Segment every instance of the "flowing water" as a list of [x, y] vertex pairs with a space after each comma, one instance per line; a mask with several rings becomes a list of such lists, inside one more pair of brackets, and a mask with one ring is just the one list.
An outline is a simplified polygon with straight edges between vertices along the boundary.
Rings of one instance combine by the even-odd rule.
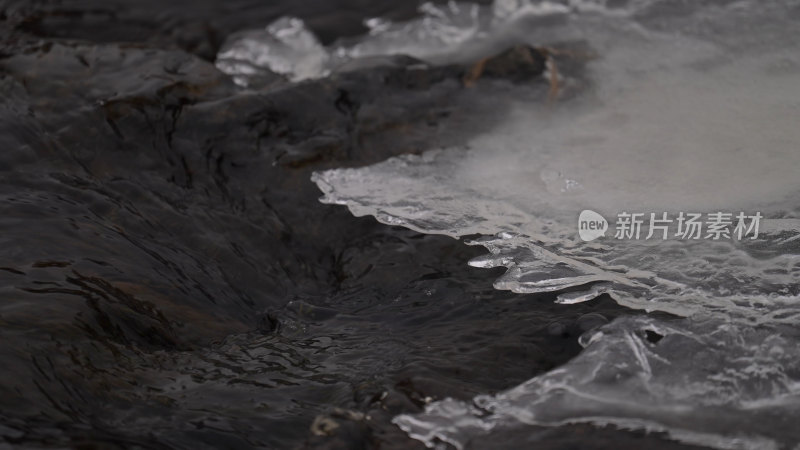
[[[800, 442], [794, 419], [800, 412], [800, 358], [796, 326], [800, 288], [800, 206], [797, 202], [800, 95], [800, 2], [785, 0], [664, 0], [439, 2], [421, 5], [350, 1], [293, 3], [238, 1], [225, 3], [155, 2], [0, 2], [0, 175], [0, 343], [0, 448], [104, 447], [109, 448], [416, 448], [451, 445], [461, 448], [690, 448], [796, 448]], [[721, 212], [763, 216], [757, 236], [681, 239], [673, 222], [666, 239], [615, 239], [612, 228], [621, 212], [668, 214]], [[537, 48], [546, 71], [533, 79], [500, 76], [475, 62], [521, 43]], [[585, 243], [577, 233], [582, 210], [593, 210], [610, 221], [606, 236]], [[525, 67], [539, 67], [530, 52]]]

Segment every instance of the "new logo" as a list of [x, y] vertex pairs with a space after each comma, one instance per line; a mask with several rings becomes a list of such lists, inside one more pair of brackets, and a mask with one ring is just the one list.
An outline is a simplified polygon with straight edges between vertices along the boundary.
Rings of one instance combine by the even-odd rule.
[[596, 239], [604, 235], [608, 228], [608, 223], [605, 218], [598, 213], [591, 210], [583, 210], [580, 214], [578, 220], [578, 233], [580, 238], [584, 241], [588, 242]]

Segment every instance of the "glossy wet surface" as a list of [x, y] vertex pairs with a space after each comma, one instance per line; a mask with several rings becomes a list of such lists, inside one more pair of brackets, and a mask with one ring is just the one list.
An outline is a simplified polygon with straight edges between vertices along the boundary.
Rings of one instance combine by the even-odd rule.
[[[469, 138], [448, 128], [450, 123], [471, 123], [476, 133], [502, 118], [478, 114], [485, 97], [463, 87], [464, 68], [450, 67], [408, 72], [403, 65], [368, 69], [269, 91], [242, 92], [209, 61], [227, 32], [268, 23], [282, 8], [260, 3], [165, 7], [148, 3], [124, 6], [12, 2], [2, 5], [0, 27], [5, 43], [0, 51], [0, 245], [0, 435], [7, 445], [25, 447], [77, 446], [167, 448], [420, 448], [390, 421], [396, 414], [420, 411], [422, 404], [449, 396], [461, 399], [505, 389], [568, 361], [579, 352], [578, 335], [628, 312], [605, 297], [582, 305], [554, 305], [552, 295], [520, 295], [494, 290], [491, 283], [502, 271], [471, 268], [463, 263], [483, 252], [448, 237], [429, 236], [350, 215], [344, 208], [318, 203], [320, 193], [309, 177], [314, 170], [374, 163], [396, 154], [419, 152], [435, 144], [457, 144]], [[678, 445], [651, 436], [580, 426], [507, 434], [497, 446], [537, 445], [546, 448], [603, 448], [608, 445]], [[406, 8], [356, 4], [344, 9], [334, 4], [296, 12], [325, 38], [358, 33], [361, 17], [382, 14], [408, 16]]]

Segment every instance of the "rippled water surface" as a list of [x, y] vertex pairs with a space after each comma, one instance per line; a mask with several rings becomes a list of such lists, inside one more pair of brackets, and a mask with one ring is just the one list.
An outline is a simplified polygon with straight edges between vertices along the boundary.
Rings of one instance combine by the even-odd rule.
[[[797, 145], [800, 72], [796, 39], [800, 5], [790, 1], [598, 1], [538, 2], [500, 1], [396, 5], [382, 2], [163, 4], [156, 2], [0, 2], [0, 241], [0, 447], [217, 448], [421, 448], [445, 443], [467, 448], [689, 448], [790, 448], [800, 442], [792, 420], [798, 413], [797, 317], [798, 274]], [[578, 240], [576, 217], [586, 207], [611, 217], [622, 209], [763, 212], [763, 236], [751, 242]]]

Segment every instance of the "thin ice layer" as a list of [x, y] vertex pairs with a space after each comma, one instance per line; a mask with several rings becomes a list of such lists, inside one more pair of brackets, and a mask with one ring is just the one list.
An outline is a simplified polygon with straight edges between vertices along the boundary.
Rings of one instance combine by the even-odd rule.
[[800, 411], [800, 363], [796, 332], [746, 327], [712, 319], [691, 319], [665, 324], [647, 317], [627, 317], [583, 336], [582, 341], [587, 347], [578, 357], [561, 367], [497, 395], [478, 396], [472, 404], [449, 399], [433, 403], [422, 414], [398, 416], [394, 421], [412, 436], [426, 443], [443, 441], [462, 449], [474, 438], [516, 423], [552, 426], [578, 422], [611, 423], [623, 428], [636, 428], [667, 433], [683, 442], [719, 448], [746, 449], [794, 448], [800, 441], [800, 435], [793, 420]]
[[244, 87], [257, 86], [259, 82], [268, 84], [274, 77], [283, 76], [293, 81], [318, 77], [325, 74], [329, 55], [327, 51], [307, 28], [301, 19], [290, 17], [282, 17], [260, 30], [252, 30], [236, 33], [227, 39], [217, 56], [216, 65], [221, 71], [230, 75], [236, 83]]
[[[737, 48], [694, 36], [646, 32], [623, 19], [592, 16], [587, 19], [573, 18], [574, 25], [593, 38], [602, 57], [590, 66], [594, 90], [582, 98], [553, 107], [505, 98], [496, 102], [509, 119], [490, 133], [474, 138], [467, 147], [433, 151], [421, 156], [402, 156], [365, 169], [335, 170], [316, 174], [314, 179], [325, 194], [324, 202], [345, 204], [357, 215], [374, 215], [386, 223], [405, 225], [421, 231], [459, 236], [477, 234], [499, 237], [483, 242], [493, 253], [472, 264], [510, 268], [496, 286], [518, 292], [553, 291], [604, 282], [611, 284], [606, 290], [626, 306], [690, 315], [701, 310], [732, 316], [764, 316], [778, 304], [791, 303], [800, 291], [800, 274], [797, 205], [800, 132], [795, 122], [800, 110], [800, 78], [794, 70], [774, 70], [785, 66], [793, 51], [779, 42], [754, 46], [749, 40]], [[577, 217], [584, 208], [597, 211], [612, 223], [620, 212], [641, 212], [647, 221], [651, 213], [676, 218], [680, 212], [762, 215], [758, 239], [708, 239], [706, 230], [698, 240], [676, 239], [673, 223], [666, 239], [646, 239], [647, 228], [638, 240], [615, 240], [613, 230], [597, 241], [585, 243], [578, 238]], [[622, 30], [608, 32], [610, 20]], [[726, 20], [736, 10], [718, 13]], [[788, 23], [788, 33], [798, 27]]]
[[[607, 291], [623, 305], [650, 310], [661, 310], [688, 317], [667, 323], [651, 318], [631, 318], [615, 322], [582, 339], [587, 350], [568, 364], [498, 395], [477, 397], [472, 404], [448, 400], [432, 403], [422, 415], [400, 415], [395, 421], [410, 435], [430, 445], [443, 440], [462, 448], [475, 436], [525, 424], [554, 425], [571, 422], [588, 422], [663, 431], [682, 441], [722, 448], [776, 448], [797, 446], [800, 438], [790, 421], [800, 410], [797, 334], [792, 330], [800, 312], [800, 206], [797, 202], [800, 131], [795, 123], [800, 111], [800, 58], [796, 40], [800, 8], [795, 1], [686, 2], [630, 1], [610, 9], [602, 2], [561, 2], [547, 5], [565, 21], [531, 21], [525, 10], [543, 7], [543, 2], [502, 1], [493, 6], [499, 28], [486, 30], [487, 36], [514, 36], [531, 44], [581, 38], [592, 44], [600, 57], [589, 67], [593, 91], [554, 107], [520, 102], [513, 96], [495, 99], [508, 119], [490, 133], [473, 139], [467, 146], [396, 158], [367, 168], [335, 170], [314, 174], [326, 202], [345, 205], [356, 215], [372, 215], [384, 223], [453, 236], [485, 235], [473, 243], [487, 247], [489, 254], [470, 263], [478, 267], [506, 266], [508, 270], [495, 287], [520, 292], [560, 292], [561, 303], [584, 301]], [[616, 240], [612, 233], [591, 243], [578, 239], [577, 217], [584, 208], [599, 212], [613, 223], [618, 213], [741, 212], [764, 215], [757, 239], [678, 239], [671, 227], [668, 239]]]
[[[550, 292], [600, 283], [622, 304], [641, 309], [664, 311], [686, 316], [702, 311], [766, 323], [776, 320], [792, 322], [798, 314], [796, 297], [800, 291], [800, 264], [798, 260], [797, 219], [766, 219], [761, 223], [758, 239], [682, 240], [670, 235], [669, 239], [616, 240], [612, 233], [596, 241], [585, 243], [578, 238], [577, 217], [582, 207], [564, 208], [572, 199], [556, 200], [560, 193], [545, 188], [529, 190], [528, 205], [512, 196], [500, 197], [501, 191], [493, 191], [490, 182], [506, 183], [517, 175], [523, 184], [526, 178], [517, 173], [522, 165], [510, 165], [504, 176], [486, 173], [485, 178], [463, 174], [465, 164], [473, 170], [470, 150], [453, 149], [446, 151], [433, 151], [421, 156], [403, 156], [363, 169], [342, 169], [315, 174], [314, 179], [325, 194], [323, 202], [345, 204], [356, 216], [373, 215], [384, 223], [404, 226], [423, 232], [460, 236], [477, 234], [491, 236], [474, 242], [490, 250], [489, 254], [469, 262], [476, 267], [506, 266], [508, 270], [495, 284], [496, 288], [522, 293]], [[767, 217], [787, 214], [775, 204], [759, 211]], [[567, 304], [575, 293], [561, 295]], [[748, 206], [732, 204], [729, 208], [737, 210]], [[585, 190], [584, 197], [598, 192]]]
[[[504, 30], [505, 26], [512, 24], [519, 11], [513, 3], [487, 8], [470, 3], [452, 1], [442, 5], [425, 3], [420, 6], [421, 19], [407, 23], [395, 23], [379, 18], [368, 19], [363, 23], [370, 29], [369, 34], [354, 42], [339, 42], [327, 47], [322, 46], [302, 20], [294, 17], [282, 17], [262, 29], [242, 31], [228, 37], [217, 55], [216, 66], [243, 87], [257, 88], [269, 86], [278, 74], [294, 81], [323, 77], [338, 70], [346, 70], [350, 61], [390, 55], [407, 55], [433, 63], [474, 61], [492, 49], [498, 49], [515, 38]], [[562, 16], [570, 9], [562, 5], [546, 2], [540, 5], [525, 8], [527, 16], [536, 16], [545, 21]], [[513, 27], [507, 30], [513, 34]]]

